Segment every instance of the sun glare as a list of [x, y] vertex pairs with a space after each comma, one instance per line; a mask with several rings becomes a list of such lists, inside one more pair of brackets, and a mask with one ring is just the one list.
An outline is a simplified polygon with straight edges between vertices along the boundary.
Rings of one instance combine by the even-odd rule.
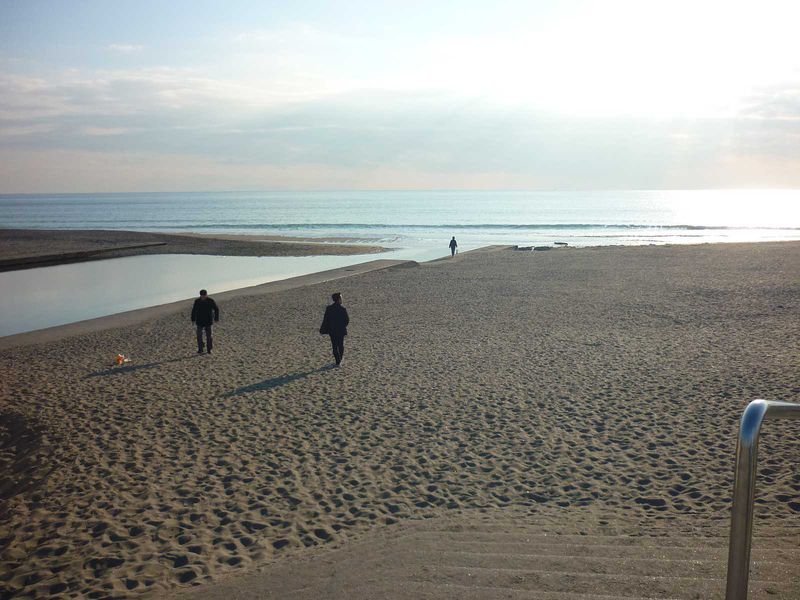
[[727, 116], [736, 112], [746, 97], [760, 86], [771, 84], [798, 70], [795, 38], [784, 21], [765, 31], [757, 22], [749, 22], [747, 11], [735, 11], [717, 2], [699, 4], [674, 3], [656, 10], [650, 3], [631, 4], [612, 12], [600, 6], [567, 25], [531, 31], [525, 34], [443, 38], [430, 43], [414, 58], [410, 84], [479, 96], [499, 103], [528, 105], [564, 113], [603, 115], [622, 114], [648, 116]]
[[715, 225], [727, 227], [764, 228], [800, 227], [800, 205], [797, 201], [797, 192], [793, 190], [676, 190], [659, 192], [657, 196], [660, 202], [669, 207], [671, 223], [692, 226], [701, 225], [708, 226]]

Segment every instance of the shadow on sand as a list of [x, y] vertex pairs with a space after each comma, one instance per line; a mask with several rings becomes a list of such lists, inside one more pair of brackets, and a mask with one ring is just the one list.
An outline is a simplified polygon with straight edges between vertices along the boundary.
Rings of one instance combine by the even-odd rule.
[[6, 461], [0, 473], [0, 517], [5, 517], [12, 508], [6, 501], [18, 494], [36, 489], [54, 471], [57, 466], [50, 461], [44, 460], [39, 452], [44, 427], [20, 414], [8, 412], [0, 412], [0, 453], [4, 453]]
[[85, 377], [102, 377], [131, 372], [139, 370], [155, 368], [162, 365], [187, 360], [200, 355], [192, 354], [176, 358], [162, 361], [143, 364], [121, 366], [117, 366], [104, 370], [90, 373]]
[[221, 396], [223, 398], [229, 398], [244, 395], [251, 392], [275, 388], [297, 380], [302, 379], [314, 374], [334, 369], [336, 365], [327, 365], [327, 366], [308, 371], [289, 374], [267, 380], [239, 388]]

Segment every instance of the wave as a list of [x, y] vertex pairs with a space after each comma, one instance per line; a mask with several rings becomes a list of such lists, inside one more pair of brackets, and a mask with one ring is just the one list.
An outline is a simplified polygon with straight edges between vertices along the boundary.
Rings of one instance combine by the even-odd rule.
[[[563, 223], [503, 224], [493, 223], [471, 224], [456, 223], [444, 224], [386, 224], [364, 223], [286, 223], [282, 224], [270, 223], [206, 223], [174, 222], [170, 224], [147, 224], [148, 229], [174, 229], [182, 227], [194, 230], [201, 229], [273, 230], [339, 230], [343, 229], [380, 230], [438, 230], [442, 229], [457, 230], [600, 230], [608, 229], [625, 230], [672, 230], [693, 231], [726, 230], [746, 231], [767, 230], [800, 231], [800, 227], [771, 227], [759, 226], [753, 227], [741, 226], [690, 225], [623, 224]], [[138, 222], [137, 226], [144, 225], [144, 222]]]

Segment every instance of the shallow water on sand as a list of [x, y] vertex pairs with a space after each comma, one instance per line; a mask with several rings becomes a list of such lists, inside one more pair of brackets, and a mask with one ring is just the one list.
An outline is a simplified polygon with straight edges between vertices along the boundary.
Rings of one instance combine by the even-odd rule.
[[145, 255], [46, 267], [0, 273], [0, 312], [4, 317], [0, 322], [0, 337], [166, 303], [191, 298], [203, 287], [211, 294], [379, 259], [408, 259], [428, 260], [434, 256], [392, 252], [390, 253], [343, 256], [284, 257], [243, 257], [196, 255]]

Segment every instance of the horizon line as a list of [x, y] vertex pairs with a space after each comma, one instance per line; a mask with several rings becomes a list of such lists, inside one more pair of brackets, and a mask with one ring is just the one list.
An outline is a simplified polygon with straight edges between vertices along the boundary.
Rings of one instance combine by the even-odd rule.
[[91, 191], [52, 191], [26, 192], [0, 191], [0, 197], [13, 196], [31, 196], [54, 195], [64, 196], [77, 195], [93, 195], [108, 194], [112, 195], [133, 194], [205, 194], [250, 193], [337, 193], [382, 192], [391, 193], [414, 192], [438, 192], [442, 193], [479, 192], [495, 193], [500, 192], [541, 193], [574, 192], [671, 192], [708, 191], [733, 192], [762, 191], [800, 191], [800, 187], [766, 187], [718, 187], [654, 188], [494, 188], [309, 188], [305, 189], [289, 188], [222, 189], [214, 190], [189, 189], [185, 190]]

